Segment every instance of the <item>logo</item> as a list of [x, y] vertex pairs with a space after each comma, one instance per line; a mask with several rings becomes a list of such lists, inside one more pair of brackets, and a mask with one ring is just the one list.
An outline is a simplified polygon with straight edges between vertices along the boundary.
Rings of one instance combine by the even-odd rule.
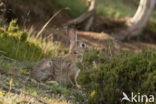
[[125, 101], [132, 102], [154, 102], [154, 95], [148, 95], [150, 96], [145, 95], [141, 95], [139, 92], [136, 96], [132, 91], [130, 99], [127, 94], [124, 92], [123, 93], [123, 99], [122, 97], [121, 102]]

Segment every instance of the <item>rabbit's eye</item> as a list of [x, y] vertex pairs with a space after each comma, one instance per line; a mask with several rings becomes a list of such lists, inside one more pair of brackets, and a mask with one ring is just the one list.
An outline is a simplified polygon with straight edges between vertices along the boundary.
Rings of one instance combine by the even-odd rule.
[[86, 46], [86, 44], [82, 43], [81, 46], [83, 48], [87, 47]]
[[82, 47], [85, 47], [85, 44], [82, 44]]

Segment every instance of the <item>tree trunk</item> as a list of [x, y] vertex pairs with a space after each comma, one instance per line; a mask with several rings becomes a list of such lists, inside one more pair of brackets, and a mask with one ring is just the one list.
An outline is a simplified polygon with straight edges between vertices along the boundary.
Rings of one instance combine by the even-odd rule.
[[86, 22], [85, 30], [89, 30], [92, 25], [94, 19], [95, 9], [96, 4], [97, 0], [90, 0], [88, 11], [84, 13], [80, 16], [79, 17], [72, 20], [64, 24], [64, 26], [74, 25], [79, 24], [83, 22], [88, 19], [87, 24]]
[[139, 6], [134, 16], [130, 19], [129, 23], [130, 23], [127, 29], [126, 29], [122, 31], [117, 35], [115, 37], [119, 40], [124, 40], [124, 39], [140, 35], [147, 23], [151, 15], [155, 5], [156, 1], [156, 0], [140, 0]]
[[97, 2], [97, 0], [93, 0], [89, 2], [91, 2], [89, 9], [87, 10], [90, 11], [94, 11], [94, 12], [94, 14], [92, 16], [91, 15], [87, 21], [85, 28], [86, 31], [89, 31], [93, 23], [95, 15], [94, 16], [95, 13], [94, 9], [95, 11], [95, 9]]
[[86, 25], [85, 26], [85, 31], [89, 31], [93, 23], [95, 15], [94, 17], [94, 15], [90, 17], [89, 16], [89, 20], [88, 18]]

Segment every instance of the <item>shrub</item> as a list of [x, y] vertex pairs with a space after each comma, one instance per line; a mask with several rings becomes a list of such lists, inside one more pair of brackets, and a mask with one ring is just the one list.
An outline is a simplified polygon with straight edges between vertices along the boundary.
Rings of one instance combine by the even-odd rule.
[[[118, 55], [113, 55], [113, 57], [109, 57], [106, 53], [101, 53], [94, 51], [92, 53], [86, 54], [84, 57], [84, 61], [79, 66], [83, 69], [82, 70], [78, 79], [80, 84], [87, 94], [88, 98], [88, 103], [91, 104], [121, 104], [121, 102], [122, 96], [123, 98], [122, 92], [124, 92], [128, 95], [131, 95], [131, 92], [137, 94], [139, 93], [148, 95], [150, 94], [154, 95], [156, 91], [155, 87], [156, 83], [156, 59], [156, 53], [152, 51], [148, 50], [143, 50], [142, 52], [135, 54], [133, 54], [129, 52], [124, 52]], [[95, 58], [95, 60], [91, 59]]]
[[7, 57], [20, 61], [37, 61], [44, 57], [44, 58], [47, 57], [55, 56], [57, 52], [58, 46], [56, 44], [46, 40], [42, 38], [37, 38], [34, 36], [29, 34], [27, 31], [23, 30], [19, 30], [19, 28], [16, 24], [16, 20], [12, 20], [7, 30], [0, 33], [0, 51], [3, 51], [7, 54], [3, 54]]

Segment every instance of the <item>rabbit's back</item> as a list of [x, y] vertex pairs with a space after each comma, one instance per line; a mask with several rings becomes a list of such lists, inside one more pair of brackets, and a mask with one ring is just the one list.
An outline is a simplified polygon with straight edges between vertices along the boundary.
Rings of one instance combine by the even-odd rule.
[[51, 67], [53, 71], [52, 73], [54, 78], [54, 79], [58, 81], [58, 80], [67, 79], [69, 74], [70, 72], [71, 74], [72, 68], [73, 67], [75, 67], [75, 63], [73, 62], [74, 61], [69, 58], [65, 57], [60, 57], [58, 58], [51, 58], [51, 63], [52, 61]]
[[73, 67], [72, 62], [72, 61], [65, 58], [65, 59], [62, 57], [53, 57], [55, 58], [44, 59], [38, 62], [33, 68], [31, 76], [35, 79], [39, 81], [42, 81], [50, 79], [58, 80], [62, 79], [67, 78], [70, 71], [71, 71], [70, 68], [72, 65]]
[[35, 64], [31, 73], [31, 77], [39, 81], [43, 81], [49, 79], [51, 76], [51, 70], [52, 72], [51, 67], [51, 61], [48, 59], [44, 59], [40, 61], [36, 64]]

